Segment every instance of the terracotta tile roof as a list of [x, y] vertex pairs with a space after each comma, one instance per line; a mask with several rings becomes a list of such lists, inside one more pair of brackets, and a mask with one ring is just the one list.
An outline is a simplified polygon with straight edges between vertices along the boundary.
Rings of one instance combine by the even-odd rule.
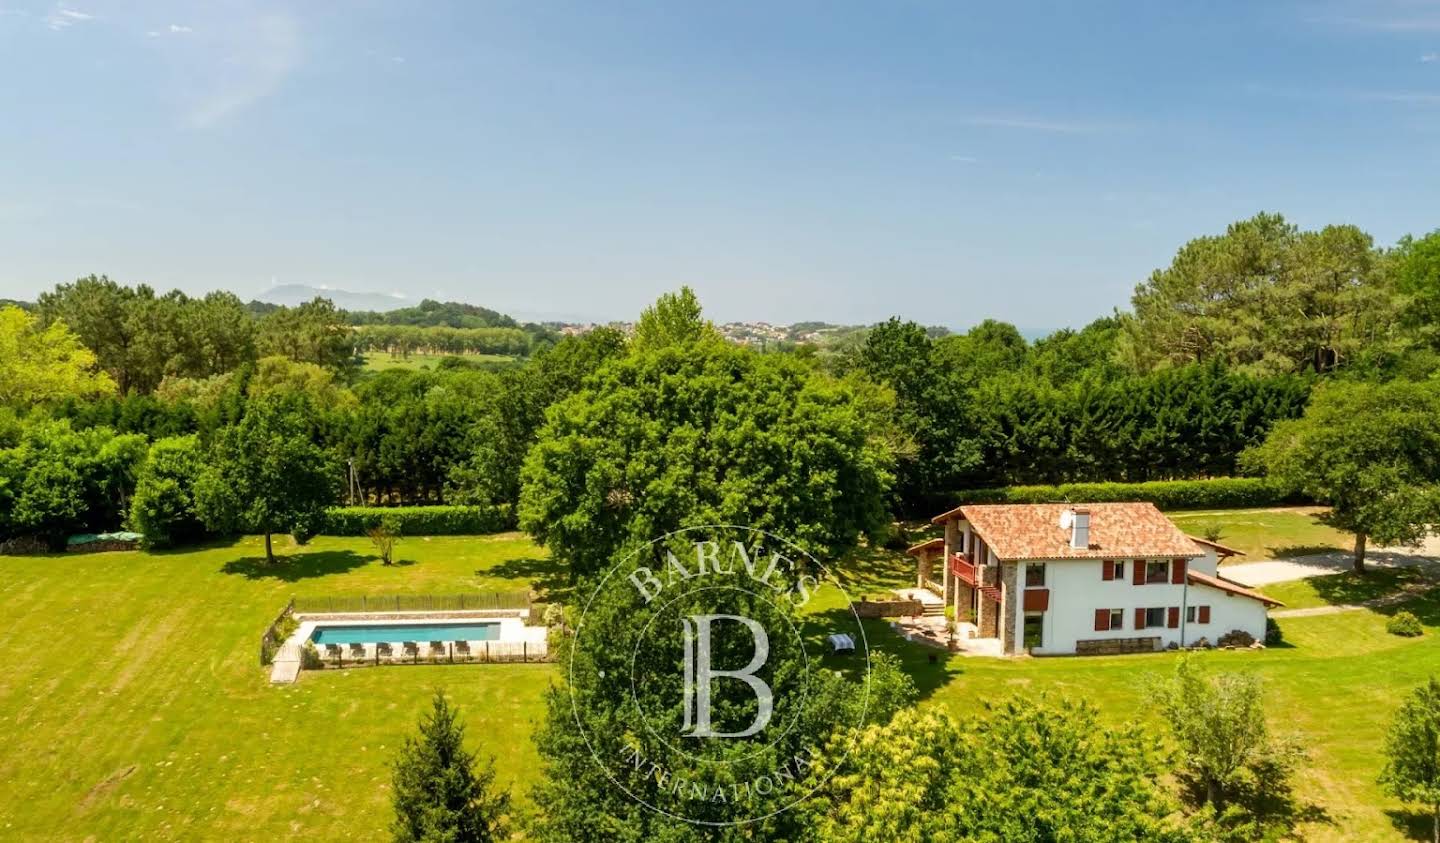
[[1282, 602], [1256, 592], [1230, 580], [1193, 571], [1186, 571], [1190, 583], [1208, 586], [1224, 591], [1231, 594], [1257, 600], [1272, 606], [1284, 606]]
[[921, 552], [940, 549], [944, 547], [944, 538], [937, 537], [914, 545], [907, 549], [906, 553], [910, 555], [915, 555]]
[[1243, 551], [1229, 547], [1219, 543], [1198, 537], [1190, 536], [1191, 540], [1201, 545], [1215, 549], [1218, 555], [1224, 557], [1239, 555], [1245, 555]]
[[[1147, 502], [967, 505], [940, 517], [958, 515], [970, 523], [999, 558], [1004, 560], [1163, 557], [1199, 557], [1204, 552], [1152, 504]], [[1090, 513], [1089, 548], [1079, 549], [1070, 547], [1070, 530], [1060, 527], [1061, 512], [1074, 509], [1086, 510]]]

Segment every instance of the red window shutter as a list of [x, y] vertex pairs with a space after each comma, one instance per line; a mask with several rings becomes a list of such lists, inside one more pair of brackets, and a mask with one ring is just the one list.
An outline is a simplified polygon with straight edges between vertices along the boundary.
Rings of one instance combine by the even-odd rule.
[[1146, 569], [1147, 565], [1145, 560], [1136, 559], [1132, 561], [1133, 574], [1132, 581], [1134, 585], [1144, 585], [1146, 581]]
[[1110, 581], [1114, 579], [1114, 561], [1107, 559], [1102, 562], [1103, 568], [1102, 579], [1106, 581]]
[[1094, 617], [1094, 631], [1108, 631], [1109, 625], [1110, 611], [1106, 609], [1096, 609]]
[[1180, 611], [1179, 607], [1168, 607], [1168, 628], [1178, 628], [1180, 620]]
[[1208, 624], [1210, 621], [1210, 606], [1200, 606], [1198, 612], [1198, 622], [1202, 624]]
[[1186, 576], [1186, 559], [1173, 559], [1171, 569], [1171, 580], [1172, 584], [1184, 584]]
[[1135, 630], [1141, 630], [1146, 628], [1146, 609], [1142, 608], [1137, 608], [1135, 611]]

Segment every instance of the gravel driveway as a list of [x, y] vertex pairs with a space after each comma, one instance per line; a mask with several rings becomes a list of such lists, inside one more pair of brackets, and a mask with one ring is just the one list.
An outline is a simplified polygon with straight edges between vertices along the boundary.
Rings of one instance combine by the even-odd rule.
[[[1222, 566], [1220, 572], [1224, 577], [1248, 586], [1257, 587], [1275, 583], [1346, 572], [1353, 569], [1352, 555], [1347, 552], [1336, 551], [1281, 560], [1266, 560], [1233, 564]], [[1400, 547], [1372, 548], [1367, 551], [1366, 564], [1370, 567], [1392, 567], [1423, 566], [1440, 568], [1440, 537], [1430, 536], [1420, 547], [1410, 548]]]

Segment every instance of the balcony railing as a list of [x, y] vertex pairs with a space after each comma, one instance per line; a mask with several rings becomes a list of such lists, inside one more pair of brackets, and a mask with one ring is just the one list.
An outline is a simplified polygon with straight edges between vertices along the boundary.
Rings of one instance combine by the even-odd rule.
[[976, 566], [970, 561], [967, 555], [961, 552], [956, 552], [951, 555], [949, 564], [951, 574], [971, 587], [975, 587], [978, 582]]

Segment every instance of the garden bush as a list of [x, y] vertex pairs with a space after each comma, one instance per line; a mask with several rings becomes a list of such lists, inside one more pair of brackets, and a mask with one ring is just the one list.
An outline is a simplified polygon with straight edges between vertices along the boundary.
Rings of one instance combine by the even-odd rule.
[[1408, 637], [1419, 636], [1423, 634], [1423, 629], [1419, 620], [1414, 614], [1408, 611], [1400, 611], [1388, 619], [1386, 626], [1387, 632], [1394, 635]]
[[1276, 646], [1283, 643], [1283, 633], [1281, 628], [1277, 621], [1273, 618], [1267, 618], [1266, 623], [1266, 630], [1264, 640], [1265, 646]]
[[402, 507], [343, 507], [329, 509], [321, 534], [342, 536], [363, 536], [383, 522], [390, 525], [398, 534], [410, 536], [489, 534], [513, 528], [513, 517], [509, 505], [489, 506], [465, 506], [438, 505]]
[[1156, 481], [1132, 483], [1112, 482], [1000, 487], [959, 491], [950, 495], [951, 505], [993, 503], [1113, 502], [1149, 501], [1164, 510], [1210, 509], [1269, 506], [1307, 502], [1302, 497], [1263, 478], [1226, 478]]

